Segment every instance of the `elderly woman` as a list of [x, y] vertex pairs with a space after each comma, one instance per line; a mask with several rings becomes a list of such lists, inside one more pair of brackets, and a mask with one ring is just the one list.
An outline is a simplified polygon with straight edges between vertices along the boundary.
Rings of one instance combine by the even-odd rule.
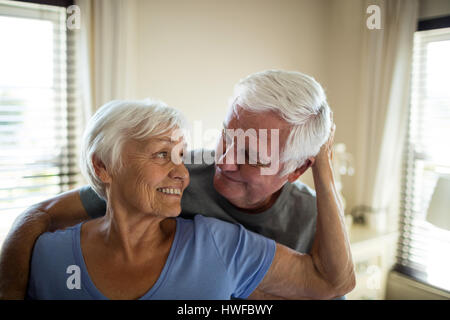
[[[81, 163], [82, 172], [95, 191], [107, 201], [107, 212], [105, 216], [63, 230], [41, 235], [34, 246], [28, 291], [28, 298], [37, 299], [211, 299], [247, 298], [257, 290], [268, 297], [305, 298], [329, 298], [346, 294], [353, 286], [353, 269], [349, 259], [338, 252], [331, 256], [329, 266], [319, 265], [318, 258], [298, 253], [237, 225], [198, 215], [192, 220], [177, 218], [181, 210], [180, 201], [184, 190], [189, 182], [188, 172], [182, 162], [183, 138], [176, 134], [183, 128], [185, 122], [179, 112], [156, 101], [113, 101], [101, 107], [88, 124], [83, 141]], [[318, 210], [329, 209], [334, 215], [339, 209], [338, 201], [327, 193], [331, 185], [327, 174], [315, 174], [315, 180], [319, 182], [318, 197], [322, 197], [324, 203]], [[345, 235], [338, 230], [330, 234], [345, 246]], [[321, 151], [323, 162], [328, 162], [327, 150]], [[329, 252], [330, 248], [320, 249], [316, 252]]]

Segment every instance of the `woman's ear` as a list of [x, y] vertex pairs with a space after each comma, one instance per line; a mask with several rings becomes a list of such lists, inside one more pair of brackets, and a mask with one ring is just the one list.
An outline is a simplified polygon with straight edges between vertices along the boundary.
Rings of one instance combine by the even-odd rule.
[[100, 180], [104, 183], [110, 183], [111, 181], [111, 177], [103, 162], [98, 158], [94, 155], [92, 158], [92, 162], [94, 169], [95, 173]]
[[302, 166], [297, 168], [296, 170], [288, 175], [288, 181], [291, 183], [297, 180], [308, 168], [312, 167], [315, 161], [315, 158], [313, 157], [309, 157]]

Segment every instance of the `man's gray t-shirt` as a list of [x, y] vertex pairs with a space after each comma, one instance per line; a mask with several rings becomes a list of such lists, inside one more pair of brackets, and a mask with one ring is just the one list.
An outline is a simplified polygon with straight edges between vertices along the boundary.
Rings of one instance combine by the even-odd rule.
[[[250, 214], [241, 211], [229, 203], [227, 199], [220, 195], [213, 186], [213, 180], [215, 169], [214, 164], [186, 164], [190, 174], [190, 185], [185, 189], [181, 202], [182, 209], [181, 218], [191, 218], [197, 214], [217, 218], [225, 221], [242, 224], [246, 228], [276, 241], [302, 253], [309, 253], [314, 239], [317, 213], [315, 192], [307, 186], [299, 181], [292, 183], [286, 183], [274, 205], [266, 211], [256, 214]], [[88, 214], [93, 218], [104, 215], [106, 207], [104, 201], [89, 187], [83, 187], [80, 191], [81, 200]]]

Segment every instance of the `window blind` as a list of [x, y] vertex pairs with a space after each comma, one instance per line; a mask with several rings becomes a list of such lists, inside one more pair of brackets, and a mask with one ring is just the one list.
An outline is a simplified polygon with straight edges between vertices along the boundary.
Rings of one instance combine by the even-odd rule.
[[415, 32], [414, 41], [411, 93], [408, 133], [405, 151], [401, 203], [400, 232], [397, 254], [397, 262], [395, 269], [428, 284], [450, 292], [450, 231], [438, 228], [426, 221], [427, 210], [436, 184], [440, 175], [450, 174], [450, 150], [449, 146], [450, 128], [450, 28]]
[[78, 103], [74, 68], [75, 64], [75, 49], [73, 32], [66, 31], [66, 8], [11, 1], [0, 1], [0, 42], [2, 47], [0, 53], [0, 232], [5, 233], [5, 228], [9, 228], [13, 219], [28, 206], [74, 187], [79, 182], [79, 172], [77, 163], [78, 155]]

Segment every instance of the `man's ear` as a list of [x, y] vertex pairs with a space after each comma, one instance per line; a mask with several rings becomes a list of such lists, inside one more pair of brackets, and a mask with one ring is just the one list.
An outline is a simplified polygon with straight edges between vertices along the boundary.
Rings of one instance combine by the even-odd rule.
[[94, 169], [95, 173], [100, 180], [104, 183], [110, 183], [111, 181], [111, 177], [103, 162], [98, 158], [94, 155], [92, 158], [92, 162]]
[[307, 159], [301, 167], [299, 167], [293, 172], [288, 175], [288, 181], [291, 183], [297, 180], [308, 168], [312, 167], [315, 161], [315, 157], [311, 157]]

